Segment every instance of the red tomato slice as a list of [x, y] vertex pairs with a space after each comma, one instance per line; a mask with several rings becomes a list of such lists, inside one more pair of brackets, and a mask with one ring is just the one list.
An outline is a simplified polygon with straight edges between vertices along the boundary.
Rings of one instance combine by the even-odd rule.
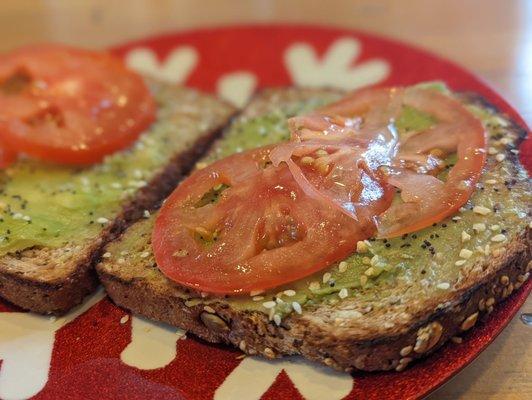
[[[212, 293], [235, 294], [272, 288], [307, 276], [349, 255], [356, 246], [357, 241], [367, 237], [360, 225], [344, 214], [306, 195], [294, 179], [286, 166], [263, 168], [267, 165], [270, 147], [231, 156], [194, 173], [179, 186], [164, 204], [157, 218], [152, 239], [154, 253], [159, 267], [167, 277], [183, 285], [199, 290]], [[215, 203], [204, 204], [205, 193], [221, 185], [229, 186], [219, 196]]]
[[13, 152], [7, 149], [0, 146], [0, 169], [6, 168], [16, 161], [17, 155]]
[[[339, 146], [347, 146], [352, 157], [358, 157], [355, 148], [364, 150], [362, 156], [371, 171], [387, 166], [390, 174], [386, 180], [389, 184], [402, 190], [402, 202], [395, 203], [379, 217], [379, 237], [392, 237], [415, 231], [429, 226], [456, 212], [470, 198], [485, 162], [486, 152], [486, 138], [482, 123], [457, 100], [433, 90], [414, 88], [383, 88], [362, 90], [318, 111], [315, 115], [293, 118], [290, 122], [294, 141], [311, 143], [314, 148], [325, 148], [333, 143]], [[397, 146], [394, 138], [395, 130], [393, 122], [406, 104], [433, 116], [438, 122], [427, 130], [415, 133], [400, 141]], [[442, 163], [440, 157], [457, 152], [458, 159], [445, 182], [426, 174], [436, 174]], [[275, 163], [288, 160], [297, 153], [284, 151], [280, 156], [281, 149], [297, 144], [279, 146], [273, 153]], [[356, 188], [356, 174], [338, 179], [349, 188]], [[338, 202], [339, 197], [325, 190], [319, 190], [322, 200]], [[353, 144], [355, 139], [369, 141], [366, 146]], [[439, 156], [431, 155], [434, 150]], [[295, 170], [295, 176], [301, 174]], [[305, 182], [301, 179], [304, 188]]]
[[77, 49], [59, 45], [42, 45], [22, 48], [0, 57], [0, 139], [12, 149], [40, 159], [67, 164], [86, 164], [100, 161], [104, 156], [129, 146], [153, 121], [155, 116], [155, 103], [141, 77], [125, 67], [121, 61], [106, 53]]
[[457, 161], [449, 173], [447, 179], [443, 181], [418, 171], [414, 172], [408, 169], [391, 169], [389, 183], [401, 190], [402, 203], [396, 203], [380, 216], [379, 237], [394, 237], [422, 229], [432, 225], [453, 214], [468, 201], [475, 188], [486, 160], [486, 149], [487, 143], [486, 134], [482, 123], [457, 100], [435, 91], [418, 89], [410, 89], [405, 92], [404, 103], [434, 116], [439, 121], [436, 125], [425, 131], [416, 133], [400, 145], [398, 160], [405, 159], [410, 154], [427, 154], [435, 149], [442, 155], [457, 153]]

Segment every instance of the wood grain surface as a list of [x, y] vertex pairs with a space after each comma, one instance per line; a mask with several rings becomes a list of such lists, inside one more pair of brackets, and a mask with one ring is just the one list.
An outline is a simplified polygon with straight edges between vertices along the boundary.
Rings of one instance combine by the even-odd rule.
[[[361, 0], [278, 0], [77, 0], [0, 0], [0, 52], [23, 44], [51, 40], [98, 48], [157, 33], [196, 27], [256, 22], [298, 22], [323, 24], [360, 29], [396, 38], [425, 48], [459, 63], [483, 78], [518, 109], [528, 124], [532, 125], [532, 6], [532, 0]], [[441, 399], [532, 399], [532, 327], [527, 327], [516, 317], [494, 343], [473, 363], [446, 385], [430, 396], [430, 400]], [[532, 302], [530, 297], [521, 311], [532, 312]]]

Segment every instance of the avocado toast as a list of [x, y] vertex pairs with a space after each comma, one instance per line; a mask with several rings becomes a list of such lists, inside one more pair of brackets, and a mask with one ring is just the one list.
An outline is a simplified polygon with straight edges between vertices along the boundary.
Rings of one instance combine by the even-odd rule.
[[158, 105], [158, 114], [155, 122], [131, 147], [106, 157], [102, 163], [87, 167], [57, 165], [29, 159], [22, 160], [0, 173], [0, 296], [21, 308], [41, 313], [64, 313], [77, 304], [97, 286], [97, 278], [92, 266], [100, 257], [102, 247], [133, 221], [145, 216], [172, 190], [175, 183], [202, 153], [234, 112], [233, 108], [211, 96], [202, 94], [193, 90], [151, 81], [149, 85]]
[[[448, 340], [469, 330], [484, 315], [492, 311], [495, 304], [508, 296], [528, 279], [530, 267], [530, 183], [516, 156], [516, 146], [526, 133], [475, 95], [455, 94], [474, 113], [481, 118], [488, 132], [488, 160], [476, 190], [468, 202], [458, 213], [428, 228], [393, 239], [370, 239], [357, 245], [357, 253], [319, 273], [267, 292], [235, 297], [213, 296], [188, 289], [171, 281], [160, 272], [154, 259], [150, 241], [154, 217], [136, 223], [106, 249], [103, 262], [96, 267], [110, 297], [119, 305], [145, 316], [183, 328], [210, 342], [232, 344], [248, 354], [261, 354], [269, 358], [293, 354], [298, 354], [340, 370], [402, 370], [412, 361], [432, 352]], [[285, 118], [336, 100], [342, 95], [332, 91], [294, 89], [268, 89], [255, 97], [239, 118], [235, 120], [202, 163], [207, 163], [241, 150], [288, 139]], [[404, 131], [426, 123], [426, 116], [405, 110], [398, 122], [398, 128]]]

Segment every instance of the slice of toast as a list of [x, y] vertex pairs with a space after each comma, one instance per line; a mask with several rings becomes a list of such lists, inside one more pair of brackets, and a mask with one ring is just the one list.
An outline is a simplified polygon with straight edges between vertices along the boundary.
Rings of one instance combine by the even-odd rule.
[[[182, 328], [210, 342], [232, 344], [248, 354], [260, 354], [269, 358], [298, 354], [340, 370], [403, 370], [411, 361], [431, 353], [452, 337], [462, 335], [528, 279], [530, 272], [531, 234], [529, 225], [531, 200], [530, 183], [515, 154], [515, 147], [526, 133], [475, 95], [459, 95], [461, 99], [483, 118], [490, 135], [489, 143], [507, 158], [498, 157], [491, 151], [484, 174], [472, 199], [456, 216], [407, 237], [370, 241], [361, 252], [317, 275], [258, 296], [235, 298], [210, 296], [183, 287], [167, 279], [158, 269], [152, 253], [150, 241], [154, 217], [135, 223], [116, 241], [106, 247], [106, 259], [97, 266], [97, 272], [109, 295], [116, 304], [146, 317]], [[224, 155], [246, 128], [249, 136], [241, 143], [254, 142], [258, 145], [265, 144], [264, 136], [273, 132], [273, 141], [282, 138], [280, 123], [286, 116], [317, 104], [316, 99], [329, 102], [337, 95], [329, 91], [290, 89], [274, 89], [258, 94], [242, 114], [216, 143], [206, 162]], [[375, 276], [374, 260], [389, 261], [392, 254], [399, 261]], [[490, 215], [484, 216], [474, 210], [474, 205], [491, 206]], [[473, 254], [459, 255], [464, 248], [471, 249]], [[275, 308], [267, 308], [265, 302], [277, 302]], [[348, 297], [339, 296], [339, 290], [347, 289]], [[342, 277], [351, 274], [347, 281]]]
[[[115, 212], [111, 211], [111, 215], [107, 215], [109, 222], [104, 224], [90, 237], [79, 240], [74, 238], [63, 246], [56, 247], [36, 246], [0, 257], [0, 296], [19, 307], [36, 312], [60, 314], [67, 311], [77, 304], [98, 285], [97, 278], [93, 267], [101, 254], [101, 250], [105, 244], [114, 238], [132, 222], [149, 213], [163, 199], [168, 195], [182, 176], [187, 173], [192, 165], [203, 153], [225, 125], [235, 111], [233, 107], [209, 95], [203, 94], [191, 89], [173, 86], [153, 81], [148, 82], [159, 106], [157, 120], [147, 132], [143, 134], [135, 146], [147, 146], [156, 132], [166, 141], [164, 154], [156, 153], [149, 161], [149, 165], [156, 167], [146, 172], [143, 177], [144, 183], [130, 190]], [[133, 165], [137, 157], [129, 155], [130, 161]], [[125, 150], [123, 154], [130, 154], [134, 150]], [[38, 199], [42, 202], [50, 200]]]

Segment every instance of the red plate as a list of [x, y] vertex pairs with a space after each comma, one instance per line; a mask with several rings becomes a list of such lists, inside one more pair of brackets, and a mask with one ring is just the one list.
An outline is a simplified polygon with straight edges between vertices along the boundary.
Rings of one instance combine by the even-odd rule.
[[[337, 374], [297, 358], [273, 362], [248, 357], [243, 359], [239, 352], [225, 347], [213, 346], [192, 338], [184, 338], [173, 329], [130, 317], [98, 293], [79, 309], [56, 321], [22, 312], [0, 302], [0, 398], [12, 399], [32, 397], [39, 399], [172, 399], [197, 400], [214, 398], [218, 400], [246, 399], [409, 399], [423, 397], [449, 379], [474, 359], [505, 327], [525, 301], [532, 288], [532, 279], [495, 310], [486, 322], [465, 335], [463, 343], [447, 345], [436, 354], [401, 373]], [[479, 92], [525, 127], [524, 121], [504, 100], [473, 75], [452, 63], [407, 45], [358, 32], [337, 29], [290, 25], [286, 26], [248, 26], [201, 30], [174, 34], [138, 41], [114, 49], [117, 54], [126, 57], [131, 66], [168, 80], [215, 92], [242, 105], [256, 88], [295, 84], [325, 86], [356, 87], [370, 85], [410, 84], [426, 80], [444, 79], [454, 90], [469, 90]], [[532, 170], [532, 139], [521, 147], [521, 161]]]

